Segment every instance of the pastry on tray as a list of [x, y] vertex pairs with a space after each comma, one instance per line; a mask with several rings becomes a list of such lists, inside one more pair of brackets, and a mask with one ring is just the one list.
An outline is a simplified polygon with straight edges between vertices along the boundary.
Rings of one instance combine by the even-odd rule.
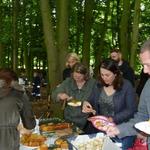
[[44, 144], [47, 139], [45, 136], [34, 133], [29, 135], [26, 134], [22, 135], [20, 141], [22, 145], [29, 147], [38, 147]]

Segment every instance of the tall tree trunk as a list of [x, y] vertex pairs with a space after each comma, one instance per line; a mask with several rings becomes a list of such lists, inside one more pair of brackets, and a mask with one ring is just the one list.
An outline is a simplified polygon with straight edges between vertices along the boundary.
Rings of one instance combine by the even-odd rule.
[[76, 44], [75, 51], [78, 55], [80, 49], [81, 41], [81, 34], [83, 30], [83, 23], [82, 19], [83, 11], [82, 0], [76, 2], [77, 4], [77, 16], [76, 20], [77, 18], [76, 25]]
[[0, 44], [0, 67], [5, 67], [5, 63], [4, 65], [5, 61], [5, 58], [4, 45], [1, 41]]
[[58, 17], [57, 19], [58, 21], [57, 32], [58, 30], [57, 35], [57, 43], [59, 54], [59, 71], [61, 71], [57, 74], [59, 74], [59, 79], [62, 80], [62, 75], [65, 65], [66, 55], [68, 51], [68, 0], [59, 0], [58, 4], [57, 2], [57, 6], [59, 9]]
[[[117, 9], [116, 7], [117, 11], [117, 29], [119, 29], [119, 27], [121, 17], [120, 13], [121, 15], [121, 10], [120, 5], [121, 1], [120, 3], [121, 0], [117, 0]], [[120, 30], [117, 31], [119, 32], [115, 33], [119, 36], [117, 36], [118, 46], [121, 47], [120, 44]]]
[[17, 71], [17, 69], [18, 63], [17, 65], [18, 60], [17, 55], [18, 57], [18, 29], [17, 31], [18, 25], [17, 23], [18, 19], [18, 14], [19, 0], [13, 0], [13, 12], [12, 23], [13, 21], [12, 26], [13, 24], [12, 30], [13, 28], [12, 37], [12, 41], [13, 47], [12, 60], [13, 70], [16, 71]]
[[58, 83], [58, 72], [57, 59], [58, 61], [57, 55], [58, 57], [57, 53], [56, 44], [55, 46], [56, 41], [55, 41], [53, 28], [52, 21], [52, 17], [50, 16], [51, 10], [50, 3], [49, 5], [49, 0], [40, 0], [40, 4], [42, 17], [43, 24], [44, 36], [45, 43], [47, 51], [48, 65], [48, 76], [50, 84], [50, 88], [54, 88]]
[[85, 0], [85, 9], [84, 13], [85, 11], [84, 16], [84, 26], [83, 41], [83, 48], [82, 55], [83, 53], [82, 57], [82, 61], [89, 69], [90, 61], [90, 50], [91, 34], [91, 30], [93, 19], [93, 11], [94, 1], [92, 0]]
[[3, 33], [3, 20], [4, 22], [3, 18], [3, 14], [4, 16], [2, 8], [3, 4], [2, 6], [2, 0], [0, 0], [0, 59], [1, 57], [0, 62], [0, 67], [4, 67], [5, 57], [4, 53], [5, 55], [4, 50], [4, 45], [2, 41]]
[[105, 12], [104, 18], [104, 22], [100, 29], [100, 37], [99, 42], [98, 51], [93, 52], [95, 53], [95, 68], [94, 66], [95, 70], [94, 68], [94, 73], [97, 77], [99, 67], [98, 69], [98, 67], [101, 60], [101, 57], [102, 51], [104, 47], [105, 35], [106, 35], [107, 27], [108, 18], [110, 7], [110, 0], [107, 0], [106, 5], [106, 7], [104, 11], [105, 11], [104, 14]]
[[131, 44], [132, 42], [131, 47], [131, 53], [130, 60], [130, 64], [134, 69], [135, 64], [136, 52], [138, 44], [138, 39], [139, 27], [140, 13], [140, 6], [141, 0], [136, 0], [135, 3], [134, 15], [133, 22], [132, 31], [132, 35]]
[[22, 42], [22, 50], [23, 54], [22, 58], [25, 66], [26, 72], [27, 77], [30, 79], [31, 79], [30, 70], [31, 69], [30, 66], [31, 61], [30, 60], [30, 56], [29, 49], [27, 45], [28, 45], [27, 43], [27, 39], [26, 35], [28, 30], [26, 26], [26, 3], [27, 5], [26, 0], [23, 0], [22, 12], [21, 10], [22, 14], [22, 22], [21, 20], [22, 26], [22, 37], [23, 35]]
[[130, 10], [130, 0], [123, 0], [123, 10], [121, 18], [120, 29], [120, 46], [122, 54], [124, 59], [128, 60], [129, 52], [129, 43], [130, 43], [128, 39], [129, 39], [130, 33], [128, 32], [129, 26]]
[[[30, 44], [34, 43], [31, 41], [33, 40], [31, 36], [32, 36], [32, 18], [30, 16], [28, 21], [29, 23], [28, 25], [26, 19], [27, 13], [29, 13], [31, 12], [27, 12], [26, 7], [27, 9], [27, 1], [25, 0], [23, 0], [22, 13], [22, 17], [23, 15], [22, 20], [22, 36], [23, 36], [22, 40], [22, 44], [23, 58], [22, 57], [25, 66], [26, 74], [29, 80], [31, 81], [33, 77], [33, 67], [34, 69], [33, 60], [33, 54], [31, 49], [32, 45]], [[27, 36], [29, 37], [25, 36], [29, 33], [31, 33], [31, 35]]]
[[26, 21], [26, 0], [23, 0], [23, 3], [21, 11], [21, 17], [22, 15], [21, 22], [21, 26], [22, 38], [22, 42], [20, 46], [21, 46], [22, 51], [20, 52], [22, 52], [21, 55], [22, 62], [25, 66], [26, 70], [27, 68], [25, 60], [28, 59], [24, 57], [26, 57], [27, 46], [26, 39], [26, 32], [27, 30], [25, 25]]

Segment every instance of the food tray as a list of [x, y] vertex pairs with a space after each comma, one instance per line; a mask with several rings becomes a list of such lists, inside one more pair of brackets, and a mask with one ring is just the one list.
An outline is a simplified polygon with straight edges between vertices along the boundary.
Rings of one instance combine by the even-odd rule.
[[[98, 133], [96, 134], [80, 135], [70, 137], [67, 139], [69, 143], [71, 148], [69, 149], [73, 150], [86, 149], [96, 149], [96, 146], [95, 147], [91, 147], [89, 146], [93, 146], [93, 140], [95, 140], [94, 143], [98, 142], [96, 143], [98, 144], [97, 146], [100, 148], [97, 150], [102, 150], [103, 142], [105, 138], [104, 134], [102, 133]], [[101, 141], [102, 143], [100, 143]]]
[[63, 131], [65, 129], [69, 129], [67, 130], [71, 129], [71, 124], [66, 122], [65, 121], [58, 118], [50, 118], [46, 119], [42, 119], [40, 122], [40, 132], [41, 134], [46, 136], [47, 137], [52, 137], [55, 133], [56, 135], [56, 131], [60, 131], [58, 130]]
[[79, 150], [83, 149], [90, 150], [122, 150], [115, 144], [117, 143], [112, 142], [112, 140], [108, 137], [102, 133], [99, 133], [95, 134], [81, 135], [73, 136], [67, 139], [68, 140], [70, 147], [69, 145], [69, 150]]

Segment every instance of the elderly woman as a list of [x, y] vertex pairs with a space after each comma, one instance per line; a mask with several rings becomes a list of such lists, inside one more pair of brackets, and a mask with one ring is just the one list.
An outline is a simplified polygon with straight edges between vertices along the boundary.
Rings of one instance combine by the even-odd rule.
[[80, 60], [79, 56], [75, 53], [69, 53], [66, 58], [66, 67], [63, 71], [63, 80], [64, 80], [69, 77], [71, 76], [72, 69], [73, 67], [76, 63], [80, 62]]
[[[96, 80], [89, 77], [88, 69], [81, 63], [76, 63], [72, 69], [72, 76], [69, 78], [68, 78], [61, 83], [60, 86], [55, 89], [52, 93], [52, 99], [56, 100], [65, 101], [71, 98], [76, 99], [82, 102], [86, 100], [88, 100], [94, 86], [96, 86]], [[85, 124], [86, 124], [88, 115], [84, 113], [82, 113], [81, 108], [81, 106], [74, 107], [72, 106], [66, 105], [65, 109], [64, 110], [64, 118], [68, 121], [73, 123], [80, 128], [84, 128]]]
[[[100, 65], [100, 83], [93, 91], [90, 98], [89, 97], [89, 101], [85, 101], [83, 105], [83, 109], [82, 111], [86, 113], [93, 113], [93, 110], [95, 110], [97, 115], [102, 115], [108, 117], [109, 121], [114, 123], [117, 124], [128, 121], [129, 119], [133, 117], [134, 113], [136, 110], [136, 96], [135, 91], [129, 81], [125, 79], [123, 79], [120, 71], [116, 62], [110, 59], [105, 59]], [[118, 141], [122, 143], [123, 150], [127, 150], [130, 146], [131, 147], [134, 140], [134, 137], [126, 137], [122, 139], [117, 139]], [[86, 129], [85, 128], [86, 132], [98, 132], [98, 130], [95, 130], [90, 123], [89, 123]]]
[[9, 69], [0, 69], [0, 149], [3, 150], [19, 150], [20, 142], [20, 137], [18, 129], [18, 125], [20, 121], [20, 117], [21, 118], [23, 125], [26, 129], [32, 129], [34, 128], [36, 123], [35, 122], [34, 116], [32, 111], [31, 106], [29, 103], [27, 95], [26, 95], [24, 90], [21, 85], [18, 85], [16, 73]]

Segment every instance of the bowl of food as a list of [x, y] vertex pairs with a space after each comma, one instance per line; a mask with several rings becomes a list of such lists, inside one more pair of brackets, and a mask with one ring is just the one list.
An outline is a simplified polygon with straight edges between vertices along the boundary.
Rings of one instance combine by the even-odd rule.
[[45, 136], [34, 133], [32, 134], [23, 134], [21, 137], [20, 142], [23, 147], [30, 149], [34, 149], [40, 147], [42, 145], [44, 145], [47, 139]]
[[67, 140], [63, 138], [58, 138], [57, 140], [56, 138], [55, 144], [57, 147], [58, 148], [64, 149], [68, 149], [69, 147]]

